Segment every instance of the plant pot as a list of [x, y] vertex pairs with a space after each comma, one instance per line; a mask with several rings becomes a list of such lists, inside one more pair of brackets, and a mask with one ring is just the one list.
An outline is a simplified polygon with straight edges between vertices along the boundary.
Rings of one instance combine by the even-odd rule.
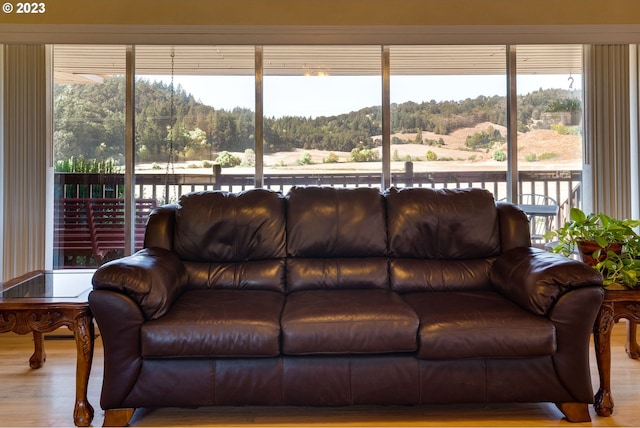
[[[607, 247], [603, 248], [597, 242], [593, 241], [579, 241], [577, 244], [579, 253], [581, 258], [583, 262], [590, 266], [595, 266], [599, 262], [605, 259], [608, 251], [612, 251], [620, 255], [623, 245], [617, 242], [610, 243]], [[593, 255], [597, 250], [602, 250], [598, 259], [594, 259]]]

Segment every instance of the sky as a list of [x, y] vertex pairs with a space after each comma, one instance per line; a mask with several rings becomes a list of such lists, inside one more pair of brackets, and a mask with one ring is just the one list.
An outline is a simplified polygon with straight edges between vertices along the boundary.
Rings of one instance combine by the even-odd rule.
[[[290, 76], [285, 77], [273, 76], [264, 76], [264, 113], [266, 117], [299, 116], [307, 117], [330, 116], [358, 110], [364, 107], [377, 106], [381, 105], [381, 76], [326, 76], [322, 77]], [[391, 103], [438, 101], [457, 101], [482, 96], [506, 95], [506, 77], [502, 75], [497, 76], [474, 75], [470, 76], [391, 76]], [[198, 100], [217, 109], [233, 110], [236, 106], [255, 110], [254, 76], [174, 76], [174, 85], [179, 85]], [[517, 86], [517, 94], [527, 94], [542, 88], [553, 88], [570, 89], [571, 82], [568, 75], [528, 75], [518, 77]], [[571, 89], [579, 92], [581, 88], [581, 76], [574, 76]], [[169, 83], [167, 76], [139, 76], [151, 81], [162, 80]]]

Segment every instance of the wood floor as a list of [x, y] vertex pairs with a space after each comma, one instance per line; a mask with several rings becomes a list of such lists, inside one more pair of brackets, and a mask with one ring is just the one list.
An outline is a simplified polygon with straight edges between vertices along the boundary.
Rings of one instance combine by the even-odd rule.
[[[450, 406], [322, 408], [221, 408], [138, 410], [134, 416], [131, 426], [170, 426], [253, 427], [257, 426], [282, 427], [324, 426], [335, 427], [473, 427], [477, 426], [526, 427], [563, 426], [567, 427], [602, 426], [640, 427], [640, 360], [629, 360], [624, 351], [625, 320], [614, 327], [612, 339], [612, 391], [615, 404], [614, 414], [610, 417], [598, 417], [591, 407], [592, 423], [572, 424], [563, 420], [560, 412], [551, 404], [460, 405]], [[40, 370], [29, 369], [28, 360], [33, 350], [32, 336], [20, 336], [10, 333], [0, 334], [0, 427], [39, 426], [60, 427], [73, 426], [74, 381], [75, 369], [75, 345], [67, 330], [60, 330], [44, 342], [48, 360]], [[89, 400], [97, 411], [92, 426], [102, 426], [103, 413], [99, 406], [103, 359], [101, 342], [98, 338], [89, 387]], [[592, 351], [592, 373], [594, 390], [600, 385]]]

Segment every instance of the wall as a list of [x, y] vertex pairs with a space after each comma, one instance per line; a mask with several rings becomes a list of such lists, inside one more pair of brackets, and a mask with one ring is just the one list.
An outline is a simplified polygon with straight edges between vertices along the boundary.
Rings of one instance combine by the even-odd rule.
[[478, 44], [576, 43], [581, 44], [609, 43], [640, 43], [640, 0], [317, 0], [41, 0], [46, 10], [36, 14], [0, 13], [0, 43], [102, 43], [125, 44], [345, 44]]
[[271, 0], [179, 0], [43, 0], [47, 10], [39, 14], [4, 14], [2, 22], [9, 24], [66, 24], [121, 25], [345, 25], [403, 26], [412, 25], [542, 25], [635, 24], [640, 23], [640, 3], [636, 0], [509, 0]]

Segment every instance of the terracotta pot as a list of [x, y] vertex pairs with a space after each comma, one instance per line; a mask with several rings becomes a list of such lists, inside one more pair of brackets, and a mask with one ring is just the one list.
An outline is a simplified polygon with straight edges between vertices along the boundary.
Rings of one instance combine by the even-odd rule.
[[[622, 251], [623, 244], [616, 242], [609, 244], [604, 250], [596, 241], [579, 241], [577, 244], [580, 255], [582, 261], [590, 266], [595, 266], [599, 262], [605, 259], [608, 251], [612, 251], [618, 254]], [[592, 254], [601, 248], [602, 250], [598, 260], [594, 260]]]

